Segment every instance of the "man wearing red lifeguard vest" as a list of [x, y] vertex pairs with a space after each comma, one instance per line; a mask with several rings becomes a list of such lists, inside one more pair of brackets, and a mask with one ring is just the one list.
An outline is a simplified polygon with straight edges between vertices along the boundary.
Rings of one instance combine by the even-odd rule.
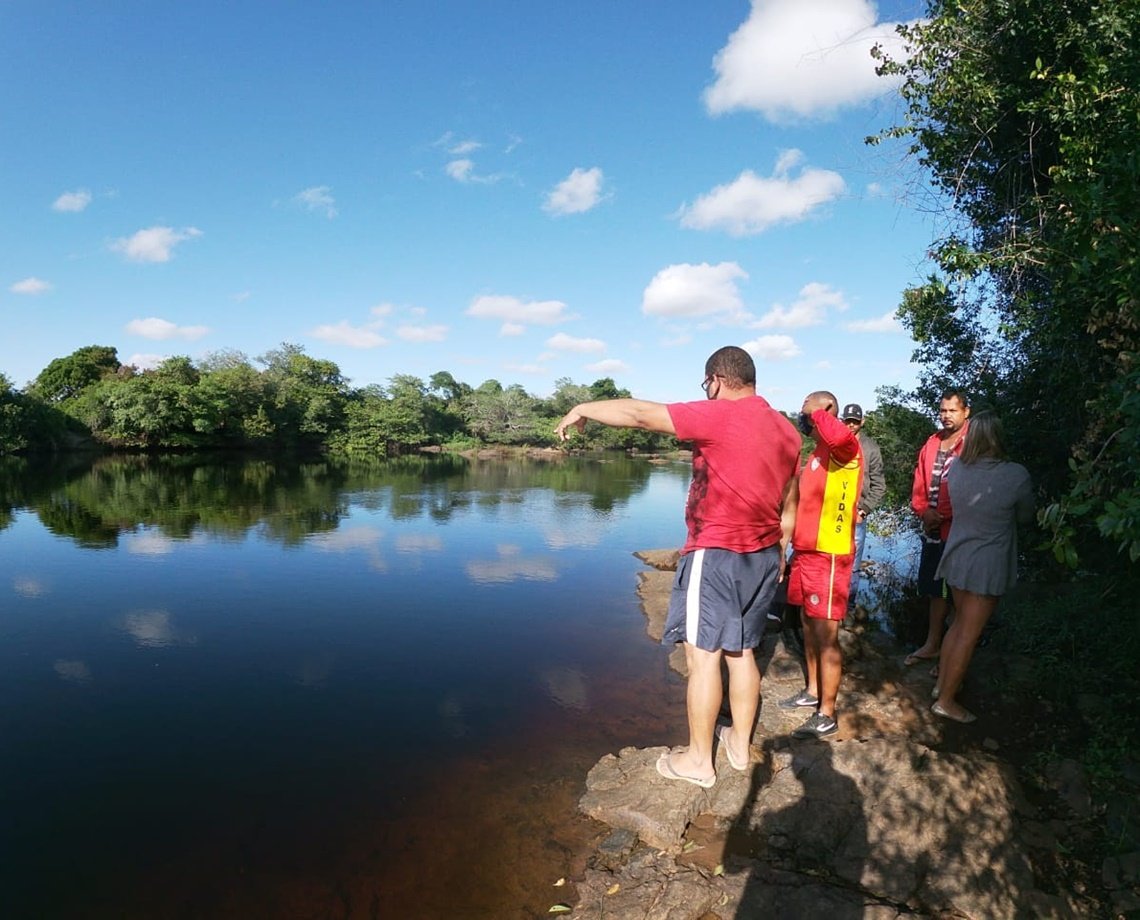
[[806, 688], [795, 696], [778, 704], [785, 709], [812, 708], [816, 710], [792, 735], [799, 737], [822, 737], [836, 732], [835, 704], [842, 672], [842, 655], [837, 632], [846, 612], [855, 546], [855, 529], [863, 472], [863, 455], [858, 439], [838, 417], [838, 402], [832, 393], [818, 390], [805, 398], [800, 415], [800, 430], [816, 438], [816, 446], [800, 471], [794, 500], [785, 505], [784, 528], [791, 531], [794, 554], [788, 586], [788, 603], [801, 606], [807, 675]]

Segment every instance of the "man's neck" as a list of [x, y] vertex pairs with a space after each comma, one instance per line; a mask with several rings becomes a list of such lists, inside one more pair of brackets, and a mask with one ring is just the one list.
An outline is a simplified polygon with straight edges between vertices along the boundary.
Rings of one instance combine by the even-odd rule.
[[944, 430], [941, 432], [942, 450], [948, 450], [953, 449], [961, 438], [964, 430], [962, 427], [951, 432]]
[[717, 399], [730, 400], [735, 400], [752, 397], [756, 395], [755, 387], [746, 387], [734, 388], [722, 387], [721, 392], [717, 394]]

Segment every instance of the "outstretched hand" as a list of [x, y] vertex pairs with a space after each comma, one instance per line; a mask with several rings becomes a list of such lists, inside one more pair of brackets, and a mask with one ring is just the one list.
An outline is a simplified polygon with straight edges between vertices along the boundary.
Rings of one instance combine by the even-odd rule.
[[558, 424], [555, 431], [560, 441], [567, 441], [569, 438], [569, 429], [572, 427], [577, 428], [578, 432], [583, 434], [587, 418], [580, 414], [577, 407], [569, 411]]

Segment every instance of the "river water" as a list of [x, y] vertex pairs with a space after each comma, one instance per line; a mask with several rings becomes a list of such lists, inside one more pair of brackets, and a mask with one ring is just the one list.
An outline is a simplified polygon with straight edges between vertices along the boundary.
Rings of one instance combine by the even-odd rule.
[[684, 683], [667, 669], [666, 651], [648, 639], [636, 594], [639, 550], [680, 546], [688, 464], [610, 457], [476, 460], [419, 457], [367, 464], [226, 459], [111, 457], [68, 466], [7, 460], [0, 465], [0, 917], [413, 917], [529, 918], [574, 895], [555, 881], [578, 874], [601, 829], [575, 811], [587, 771], [604, 753], [685, 741]]
[[635, 591], [640, 565], [632, 551], [680, 544], [688, 465], [625, 459], [479, 460], [421, 457], [371, 464], [111, 457], [69, 469], [10, 460], [0, 468], [0, 914], [6, 917], [534, 917], [569, 894], [554, 881], [579, 871], [597, 828], [575, 813], [586, 770], [607, 751], [684, 740], [683, 684], [666, 668], [666, 652], [647, 638]]

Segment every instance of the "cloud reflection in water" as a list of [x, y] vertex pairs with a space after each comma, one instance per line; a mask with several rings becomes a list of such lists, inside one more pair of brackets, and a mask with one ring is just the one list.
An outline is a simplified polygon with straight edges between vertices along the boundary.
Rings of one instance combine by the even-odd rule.
[[53, 669], [58, 676], [63, 680], [75, 683], [85, 683], [91, 680], [91, 671], [83, 661], [59, 659], [54, 662]]
[[173, 550], [176, 541], [156, 530], [147, 529], [135, 534], [124, 536], [123, 544], [127, 552], [139, 555], [149, 555], [153, 556], [170, 554]]
[[557, 667], [541, 672], [539, 676], [549, 697], [561, 708], [583, 713], [589, 709], [589, 690], [587, 680], [583, 673], [575, 669], [567, 667]]
[[322, 687], [326, 682], [332, 671], [336, 658], [334, 653], [326, 651], [312, 655], [301, 662], [296, 674], [297, 681], [301, 686], [310, 687]]
[[338, 530], [310, 535], [305, 542], [319, 551], [345, 554], [359, 551], [367, 556], [370, 568], [382, 572], [387, 571], [388, 567], [380, 552], [380, 544], [384, 535], [378, 528], [362, 526], [358, 527], [338, 528]]
[[441, 552], [445, 548], [441, 536], [428, 534], [406, 534], [396, 537], [396, 550], [401, 553], [414, 553]]
[[465, 568], [470, 579], [478, 584], [508, 583], [518, 580], [555, 581], [558, 576], [558, 571], [552, 560], [545, 557], [522, 557], [519, 547], [512, 545], [500, 545], [497, 549], [499, 556], [497, 560], [476, 561], [468, 562]]
[[47, 589], [45, 585], [37, 579], [30, 577], [18, 577], [13, 580], [13, 590], [18, 595], [27, 598], [38, 598], [43, 596], [47, 593]]
[[197, 643], [197, 636], [180, 631], [174, 626], [170, 613], [164, 610], [131, 612], [122, 619], [121, 628], [134, 638], [138, 645], [149, 648], [164, 648], [182, 645], [193, 645]]

